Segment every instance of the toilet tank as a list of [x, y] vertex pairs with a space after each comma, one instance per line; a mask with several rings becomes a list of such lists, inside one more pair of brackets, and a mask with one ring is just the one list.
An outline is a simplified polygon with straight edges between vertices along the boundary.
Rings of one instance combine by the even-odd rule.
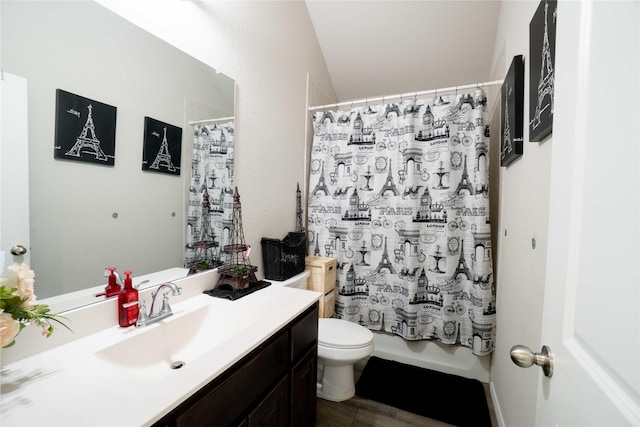
[[307, 289], [307, 280], [310, 274], [311, 273], [306, 270], [284, 281], [267, 280], [273, 285], [278, 286], [283, 286], [302, 289]]

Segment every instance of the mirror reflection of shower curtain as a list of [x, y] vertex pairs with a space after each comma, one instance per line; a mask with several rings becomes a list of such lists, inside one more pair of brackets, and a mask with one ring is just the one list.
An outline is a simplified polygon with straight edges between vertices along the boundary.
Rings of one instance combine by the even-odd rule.
[[232, 219], [234, 159], [234, 120], [223, 123], [194, 125], [194, 135], [191, 178], [189, 194], [185, 257], [185, 266], [202, 269], [212, 268], [221, 264], [221, 249], [230, 242], [230, 235]]
[[337, 317], [359, 323], [371, 329], [396, 334], [410, 340], [432, 339], [447, 344], [458, 344], [470, 347], [475, 354], [484, 355], [493, 351], [495, 335], [495, 295], [491, 249], [488, 184], [489, 168], [489, 126], [486, 120], [487, 99], [483, 89], [470, 93], [353, 108], [349, 111], [315, 112], [309, 191], [309, 254], [336, 258], [338, 263]]

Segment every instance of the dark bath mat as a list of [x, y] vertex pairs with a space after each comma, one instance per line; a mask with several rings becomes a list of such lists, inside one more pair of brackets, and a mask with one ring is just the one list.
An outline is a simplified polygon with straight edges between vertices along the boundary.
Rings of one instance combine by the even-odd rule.
[[226, 286], [219, 288], [215, 288], [211, 290], [204, 291], [203, 293], [207, 294], [214, 297], [230, 299], [231, 300], [236, 300], [266, 287], [272, 283], [262, 280], [257, 282], [249, 284], [250, 287], [236, 291], [232, 290], [231, 287]]
[[491, 422], [483, 385], [478, 381], [396, 362], [375, 357], [370, 357], [356, 385], [356, 395], [420, 415], [458, 426], [491, 427]]

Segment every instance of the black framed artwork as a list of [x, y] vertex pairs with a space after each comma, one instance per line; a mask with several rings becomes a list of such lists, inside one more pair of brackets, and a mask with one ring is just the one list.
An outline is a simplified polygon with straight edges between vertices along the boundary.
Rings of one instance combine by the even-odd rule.
[[524, 64], [522, 54], [514, 57], [501, 88], [501, 151], [500, 157], [501, 161], [501, 166], [507, 166], [523, 154], [524, 90]]
[[529, 141], [538, 143], [552, 132], [554, 99], [556, 22], [557, 0], [544, 0], [539, 5], [530, 23], [530, 48], [529, 69], [530, 73], [529, 94]]
[[56, 98], [55, 130], [54, 145], [54, 158], [94, 163], [113, 166], [115, 161], [115, 140], [117, 108], [100, 102], [59, 89], [56, 89]]
[[181, 149], [182, 129], [180, 128], [149, 117], [145, 117], [144, 126], [144, 142], [143, 151], [142, 170], [175, 175], [180, 175]]

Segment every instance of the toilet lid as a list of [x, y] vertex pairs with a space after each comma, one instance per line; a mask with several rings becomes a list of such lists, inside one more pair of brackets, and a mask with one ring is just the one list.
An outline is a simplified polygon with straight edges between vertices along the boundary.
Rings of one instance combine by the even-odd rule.
[[373, 340], [373, 333], [368, 329], [355, 323], [340, 319], [330, 318], [320, 318], [318, 328], [318, 339], [319, 345], [335, 348], [361, 348], [371, 344]]

